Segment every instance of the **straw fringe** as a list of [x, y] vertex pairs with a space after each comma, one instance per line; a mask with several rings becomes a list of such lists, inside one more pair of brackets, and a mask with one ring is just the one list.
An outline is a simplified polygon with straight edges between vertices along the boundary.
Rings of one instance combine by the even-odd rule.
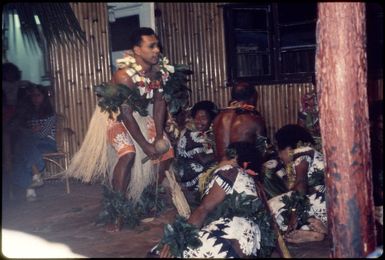
[[84, 182], [94, 182], [100, 180], [105, 180], [108, 175], [108, 172], [111, 172], [118, 160], [116, 153], [113, 148], [107, 146], [111, 146], [107, 141], [107, 126], [108, 114], [101, 111], [99, 107], [97, 106], [91, 118], [87, 132], [81, 147], [72, 159], [68, 168], [64, 173], [69, 177], [79, 179]]
[[[96, 107], [91, 119], [85, 138], [79, 150], [74, 156], [65, 174], [69, 177], [75, 178], [87, 183], [91, 182], [108, 180], [108, 185], [111, 186], [115, 166], [118, 160], [117, 154], [113, 147], [107, 142], [108, 114], [101, 111], [99, 107]], [[143, 164], [140, 161], [147, 156], [140, 147], [133, 137], [133, 139], [136, 151], [135, 160], [131, 170], [131, 178], [127, 188], [126, 197], [136, 203], [139, 199], [144, 189], [155, 180], [155, 167], [151, 162]], [[142, 117], [135, 111], [133, 115], [136, 120], [142, 133], [147, 134], [147, 124], [150, 117]], [[112, 116], [116, 117], [117, 113]]]
[[[153, 163], [149, 162], [142, 164], [141, 160], [146, 157], [146, 155], [141, 148], [134, 138], [133, 139], [136, 150], [135, 160], [131, 172], [131, 179], [129, 184], [127, 188], [127, 198], [132, 200], [134, 203], [138, 201], [145, 187], [154, 182], [155, 178], [155, 168]], [[138, 112], [134, 112], [133, 115], [136, 120], [141, 131], [146, 137], [147, 129], [147, 123], [150, 118], [149, 116], [145, 117], [140, 116]]]

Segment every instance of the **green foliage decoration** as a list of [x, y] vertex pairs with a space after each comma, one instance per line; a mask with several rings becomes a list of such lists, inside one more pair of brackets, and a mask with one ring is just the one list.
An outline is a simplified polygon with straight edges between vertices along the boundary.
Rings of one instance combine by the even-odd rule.
[[261, 248], [257, 252], [257, 257], [267, 257], [271, 255], [276, 245], [276, 236], [274, 233], [272, 223], [272, 218], [267, 211], [264, 206], [261, 200], [257, 197], [250, 195], [245, 194], [244, 192], [240, 193], [234, 191], [231, 195], [227, 195], [224, 201], [217, 207], [215, 211], [211, 212], [207, 217], [205, 221], [205, 225], [209, 223], [220, 218], [231, 218], [235, 216], [248, 218], [254, 222], [259, 226], [261, 233], [261, 243], [260, 241]]
[[290, 196], [286, 195], [282, 196], [282, 201], [285, 205], [281, 208], [286, 209], [286, 210], [282, 212], [282, 216], [284, 219], [283, 224], [288, 225], [290, 217], [292, 211], [295, 211], [297, 215], [298, 226], [301, 226], [306, 224], [309, 217], [308, 213], [311, 205], [309, 200], [307, 196], [302, 194], [301, 193], [297, 191], [293, 191]]
[[165, 244], [170, 245], [170, 251], [172, 255], [179, 258], [183, 258], [183, 251], [188, 247], [192, 248], [196, 248], [202, 245], [200, 239], [198, 238], [199, 234], [199, 229], [195, 226], [187, 222], [187, 219], [177, 214], [175, 221], [171, 224], [166, 224], [164, 228], [164, 235], [162, 239], [158, 245], [158, 249], [161, 250]]
[[165, 206], [163, 201], [159, 199], [154, 199], [157, 195], [158, 189], [154, 189], [154, 187], [148, 186], [143, 192], [138, 202], [134, 203], [126, 198], [125, 195], [120, 192], [116, 192], [104, 185], [103, 188], [103, 209], [100, 213], [98, 218], [97, 223], [111, 223], [115, 221], [118, 217], [122, 217], [124, 225], [131, 229], [135, 228], [140, 223], [140, 219], [150, 216], [151, 213], [156, 212], [160, 212], [164, 210]]
[[147, 116], [148, 114], [146, 109], [150, 101], [150, 100], [145, 98], [145, 94], [140, 96], [140, 91], [136, 88], [132, 89], [122, 84], [111, 84], [103, 83], [94, 87], [97, 96], [99, 97], [98, 104], [101, 108], [101, 110], [109, 113], [111, 118], [112, 112], [117, 113], [120, 106], [124, 103], [128, 104], [133, 110], [138, 112], [142, 116]]
[[[119, 107], [124, 103], [130, 106], [133, 110], [138, 112], [142, 116], [148, 116], [147, 107], [151, 100], [146, 98], [146, 94], [141, 95], [138, 88], [134, 88], [132, 89], [122, 84], [103, 83], [94, 87], [96, 94], [99, 98], [98, 104], [101, 108], [102, 111], [108, 112], [111, 116], [113, 112], [118, 112]], [[177, 113], [180, 109], [184, 108], [188, 103], [189, 93], [192, 91], [187, 87], [188, 75], [192, 74], [192, 71], [188, 69], [188, 67], [184, 65], [174, 65], [175, 72], [171, 74], [167, 82], [163, 87], [163, 95], [168, 107], [170, 113], [173, 114]]]
[[163, 87], [163, 93], [166, 103], [167, 101], [169, 111], [171, 114], [175, 114], [181, 109], [187, 106], [188, 102], [189, 95], [191, 91], [187, 86], [188, 79], [188, 75], [192, 75], [192, 72], [187, 66], [182, 64], [174, 65], [175, 72], [171, 74], [169, 79]]

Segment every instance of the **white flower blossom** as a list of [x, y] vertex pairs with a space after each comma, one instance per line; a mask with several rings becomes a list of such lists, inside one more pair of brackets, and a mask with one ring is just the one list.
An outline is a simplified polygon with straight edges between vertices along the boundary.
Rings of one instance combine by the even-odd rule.
[[126, 57], [119, 59], [116, 60], [117, 63], [124, 66], [128, 66], [128, 65], [136, 63], [135, 62], [135, 58], [131, 56], [126, 56]]
[[142, 96], [145, 92], [145, 88], [141, 87], [139, 87], [140, 95]]
[[132, 76], [132, 79], [134, 83], [135, 83], [140, 81], [144, 78], [142, 77], [137, 74], [136, 74]]
[[133, 66], [136, 71], [138, 72], [142, 71], [142, 66], [137, 64], [134, 64]]
[[147, 99], [151, 99], [153, 96], [153, 90], [152, 90], [148, 92], [146, 96]]
[[130, 68], [126, 70], [126, 72], [128, 75], [128, 76], [132, 77], [135, 73], [136, 75], [136, 71], [131, 68]]
[[165, 68], [168, 72], [173, 73], [175, 72], [175, 70], [174, 66], [168, 65], [164, 65]]

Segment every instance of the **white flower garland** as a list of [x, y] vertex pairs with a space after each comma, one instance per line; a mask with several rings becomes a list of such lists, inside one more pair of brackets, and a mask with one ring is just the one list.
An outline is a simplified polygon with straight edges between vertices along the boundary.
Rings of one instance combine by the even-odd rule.
[[137, 64], [135, 59], [132, 55], [132, 52], [128, 52], [124, 58], [118, 59], [116, 61], [118, 69], [126, 69], [127, 74], [131, 77], [133, 81], [138, 87], [141, 95], [146, 94], [146, 99], [151, 99], [153, 96], [153, 90], [157, 89], [161, 92], [163, 92], [163, 87], [169, 79], [170, 75], [175, 72], [174, 66], [169, 65], [169, 60], [161, 55], [159, 57], [158, 65], [160, 66], [161, 77], [158, 81], [157, 79], [152, 81], [150, 78], [145, 76], [145, 73], [141, 65]]

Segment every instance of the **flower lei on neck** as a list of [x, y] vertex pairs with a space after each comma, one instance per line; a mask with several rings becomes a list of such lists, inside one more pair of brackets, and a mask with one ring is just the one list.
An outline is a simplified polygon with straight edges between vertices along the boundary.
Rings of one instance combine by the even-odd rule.
[[140, 95], [146, 94], [146, 99], [151, 99], [153, 96], [153, 90], [157, 88], [159, 92], [163, 92], [163, 87], [169, 79], [171, 74], [175, 72], [174, 66], [169, 65], [169, 60], [161, 55], [159, 57], [158, 65], [154, 65], [159, 67], [159, 71], [156, 76], [157, 77], [153, 80], [145, 76], [145, 72], [142, 66], [136, 63], [136, 59], [132, 55], [134, 54], [131, 52], [127, 52], [125, 57], [121, 59], [117, 59], [117, 66], [121, 69], [125, 69], [127, 73], [131, 78], [135, 84], [139, 87]]
[[236, 109], [241, 109], [249, 111], [255, 111], [255, 106], [248, 104], [245, 103], [241, 101], [235, 101], [231, 102], [229, 107], [227, 108]]
[[129, 88], [123, 84], [103, 83], [95, 86], [94, 90], [98, 98], [98, 104], [102, 111], [108, 112], [112, 119], [112, 114], [118, 112], [122, 104], [129, 105], [133, 110], [138, 112], [142, 116], [148, 116], [147, 108], [153, 97], [153, 90], [156, 89], [161, 92], [168, 106], [168, 111], [172, 114], [176, 113], [185, 107], [188, 103], [190, 90], [187, 86], [188, 80], [188, 76], [193, 73], [188, 67], [182, 64], [177, 64], [174, 66], [168, 65], [168, 59], [162, 56], [159, 57], [159, 62], [153, 68], [153, 78], [146, 77], [145, 72], [141, 65], [137, 64], [132, 51], [126, 53], [125, 57], [117, 60], [117, 66], [122, 69], [125, 69], [127, 74], [129, 75], [137, 87], [133, 88]]

